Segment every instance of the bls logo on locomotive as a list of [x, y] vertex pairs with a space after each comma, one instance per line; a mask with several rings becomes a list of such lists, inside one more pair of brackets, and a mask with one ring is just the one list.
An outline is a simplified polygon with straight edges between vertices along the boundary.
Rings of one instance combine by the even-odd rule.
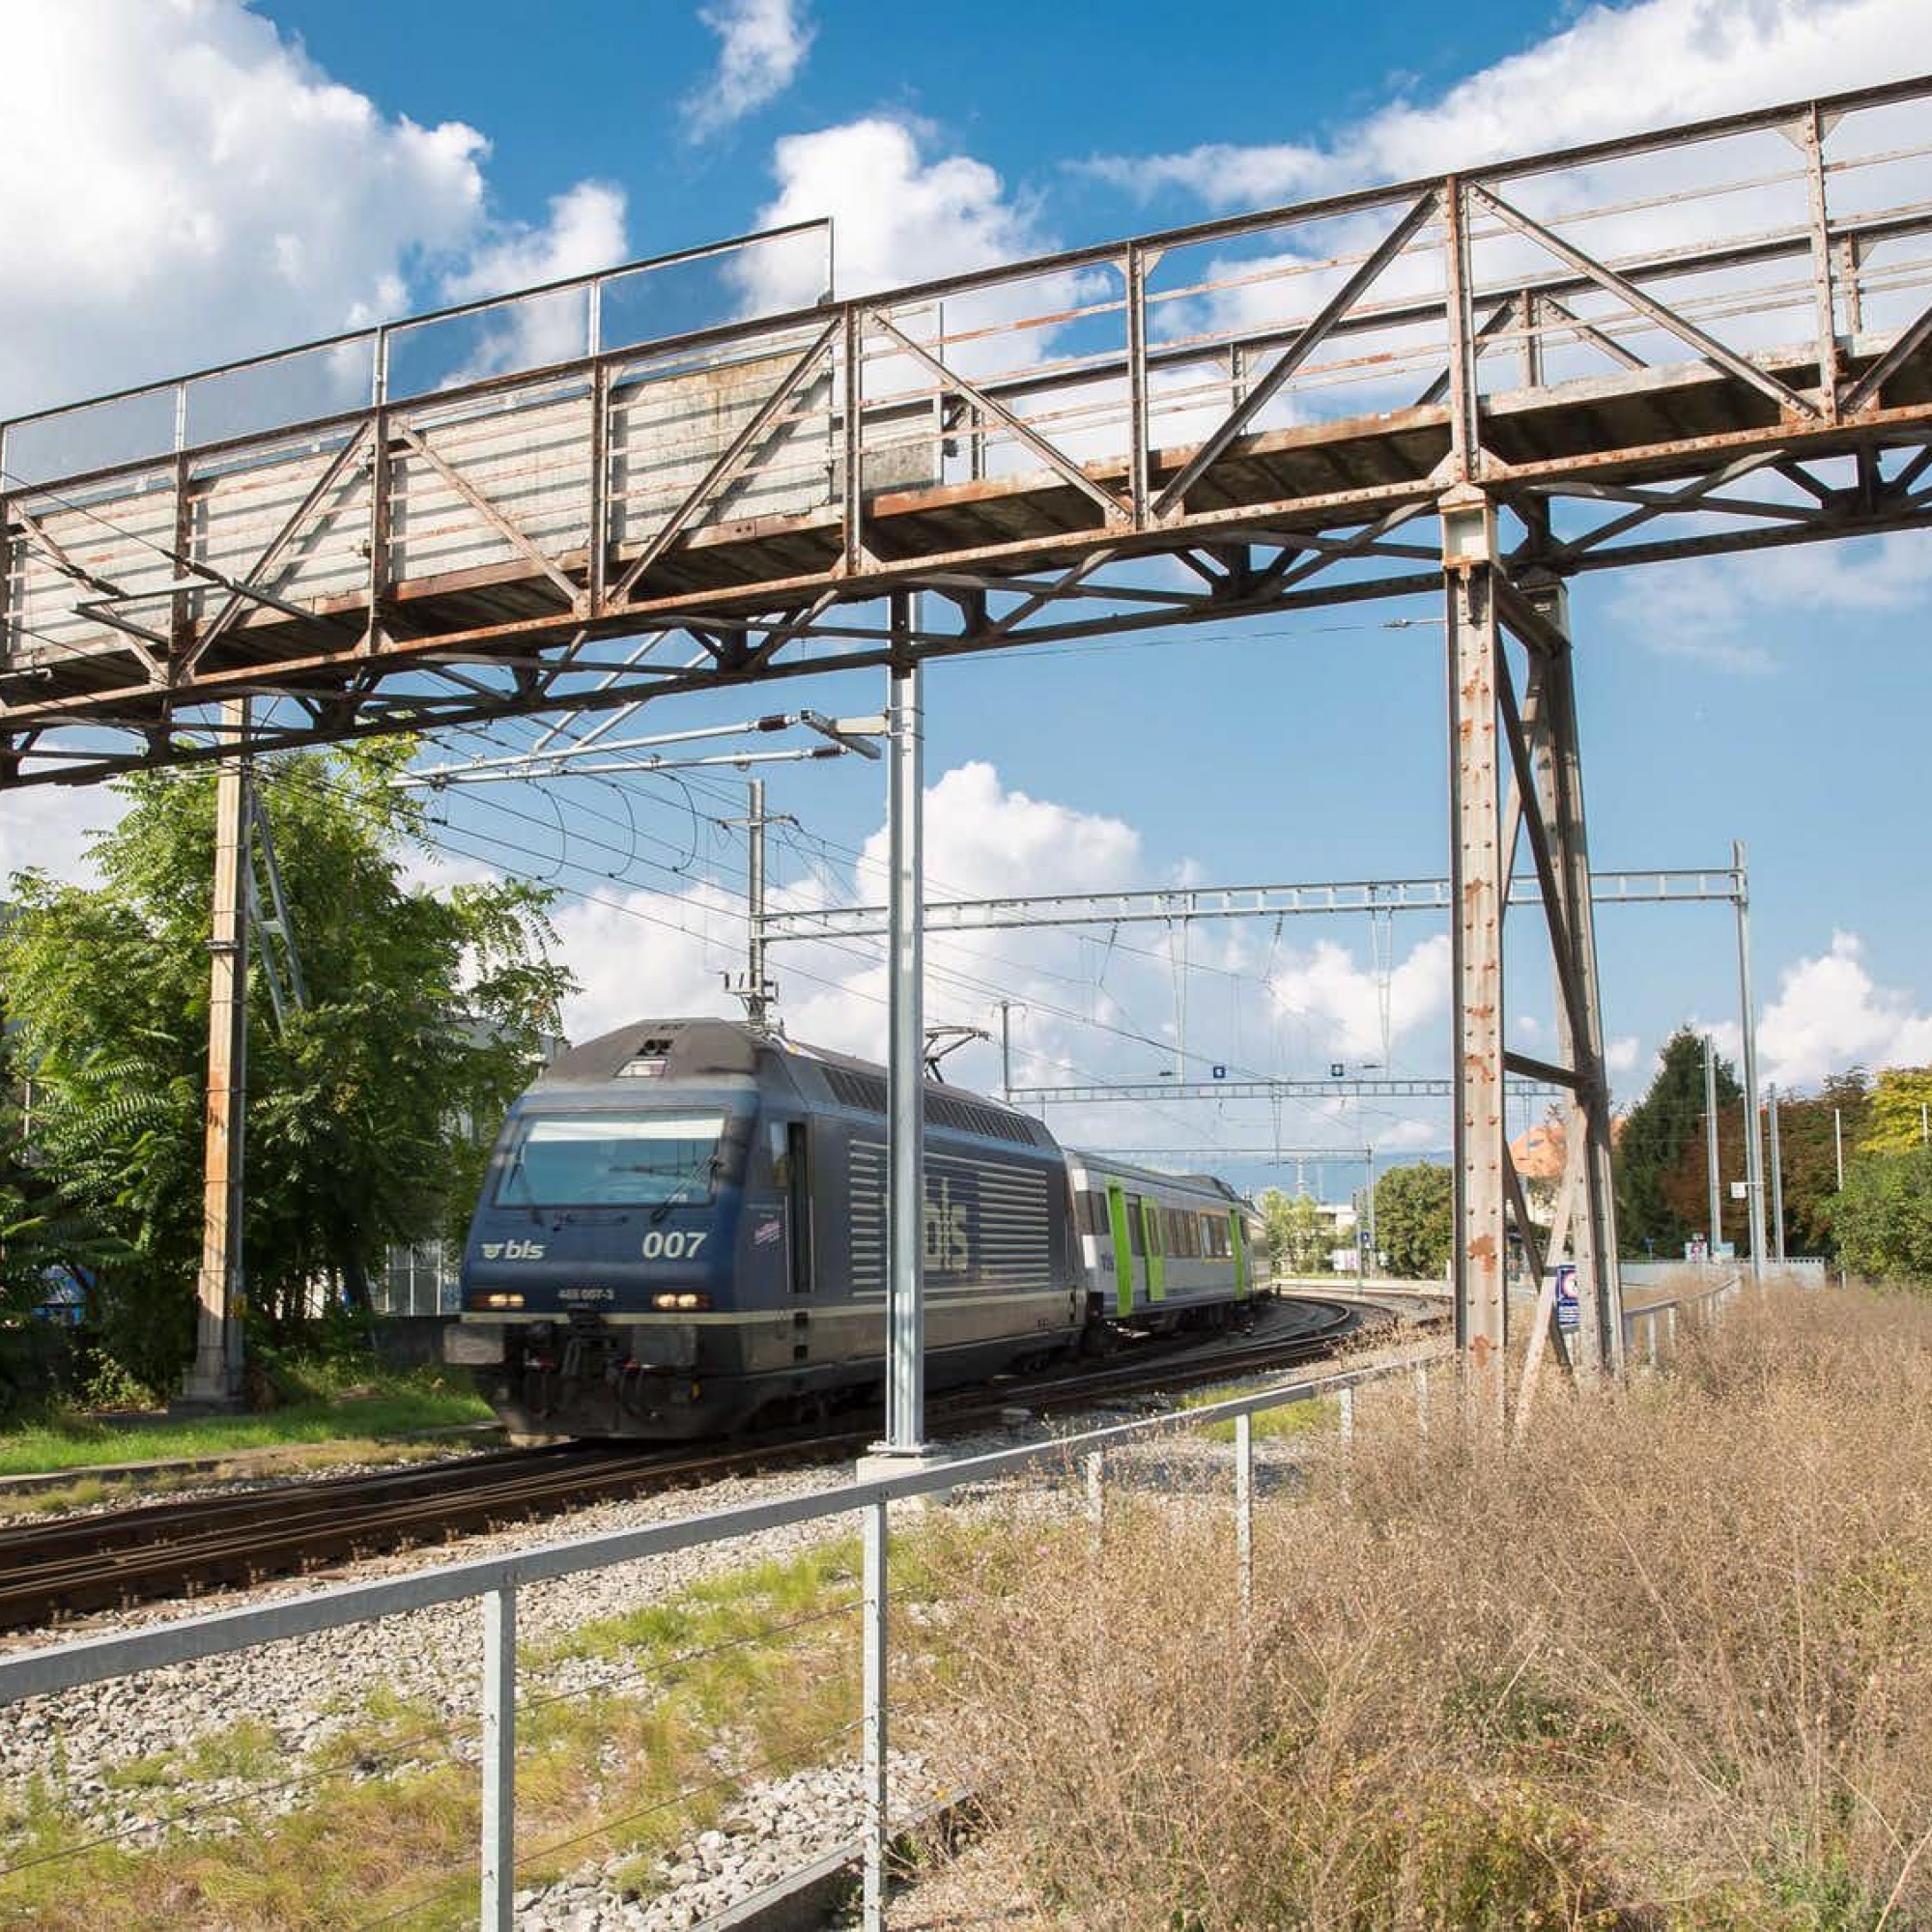
[[492, 1261], [500, 1259], [514, 1261], [543, 1259], [547, 1244], [532, 1240], [513, 1239], [502, 1243], [484, 1243], [482, 1249], [485, 1259]]
[[964, 1199], [954, 1201], [952, 1179], [941, 1177], [935, 1191], [929, 1179], [924, 1199], [923, 1221], [923, 1255], [927, 1269], [934, 1272], [970, 1273], [973, 1264], [969, 1202]]

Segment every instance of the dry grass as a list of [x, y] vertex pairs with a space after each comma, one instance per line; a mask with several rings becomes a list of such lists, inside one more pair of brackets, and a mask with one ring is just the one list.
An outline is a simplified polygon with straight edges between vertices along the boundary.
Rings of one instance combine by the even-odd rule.
[[[1225, 1510], [1145, 1501], [1112, 1513], [1104, 1538], [1016, 1524], [998, 1577], [956, 1579], [981, 1609], [955, 1631], [1005, 1846], [1057, 1924], [1173, 1928], [1604, 1927], [1899, 1928], [1932, 1923], [1932, 1306], [1901, 1299], [1819, 1293], [1737, 1304], [1718, 1329], [1687, 1321], [1677, 1372], [1592, 1400], [1550, 1389], [1523, 1454], [1506, 1456], [1463, 1433], [1445, 1394], [1420, 1459], [1406, 1399], [1362, 1406], [1353, 1452], [1312, 1441], [1310, 1480], [1265, 1509], [1258, 1525], [1257, 1622], [1251, 1655], [1240, 1636]], [[1023, 1538], [1036, 1563], [1019, 1580], [1009, 1559]]]

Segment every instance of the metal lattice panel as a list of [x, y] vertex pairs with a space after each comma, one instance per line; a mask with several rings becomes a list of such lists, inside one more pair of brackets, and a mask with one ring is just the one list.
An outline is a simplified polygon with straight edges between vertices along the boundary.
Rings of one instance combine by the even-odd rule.
[[[936, 590], [910, 648], [929, 656], [1435, 588], [1442, 549], [1435, 522], [1444, 493], [1477, 487], [1509, 518], [1510, 560], [1555, 574], [1924, 524], [1932, 464], [1932, 82], [1918, 81], [1074, 252], [859, 300], [825, 299], [821, 236], [801, 230], [726, 245], [735, 307], [783, 312], [647, 340], [615, 327], [620, 296], [689, 263], [681, 257], [303, 349], [0, 426], [0, 783], [80, 776], [218, 750], [216, 701], [249, 696], [257, 743], [294, 743], [884, 662], [887, 634], [862, 608], [894, 587]], [[462, 330], [466, 354], [429, 355], [436, 329]]]

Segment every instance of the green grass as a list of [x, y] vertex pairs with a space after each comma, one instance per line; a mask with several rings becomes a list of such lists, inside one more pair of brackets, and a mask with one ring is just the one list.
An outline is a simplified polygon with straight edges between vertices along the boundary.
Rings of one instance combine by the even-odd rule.
[[407, 1376], [382, 1376], [354, 1390], [320, 1394], [267, 1412], [167, 1422], [103, 1420], [72, 1414], [44, 1419], [0, 1434], [0, 1476], [57, 1472], [129, 1462], [216, 1457], [242, 1451], [331, 1444], [370, 1445], [434, 1428], [489, 1420], [490, 1410], [476, 1394], [434, 1370]]
[[[1254, 1440], [1310, 1435], [1335, 1430], [1339, 1422], [1339, 1405], [1332, 1397], [1302, 1400], [1254, 1413], [1251, 1428]], [[1232, 1385], [1197, 1391], [1181, 1398], [1182, 1409], [1206, 1406], [1248, 1392], [1244, 1386]], [[1198, 1433], [1204, 1439], [1232, 1444], [1236, 1431], [1233, 1419], [1204, 1425]]]
[[[67, 1791], [64, 1764], [0, 1804], [0, 1927], [60, 1932], [136, 1932], [214, 1923], [242, 1932], [317, 1932], [380, 1921], [412, 1932], [453, 1932], [475, 1923], [476, 1769], [452, 1757], [452, 1736], [474, 1734], [469, 1721], [447, 1722], [429, 1701], [379, 1685], [340, 1708], [345, 1725], [303, 1765], [277, 1763], [271, 1731], [245, 1719], [181, 1751], [124, 1763], [107, 1775], [109, 1788], [162, 1823], [159, 1842], [101, 1845]], [[601, 1856], [624, 1857], [632, 1883], [648, 1888], [656, 1856], [729, 1814], [738, 1765], [754, 1776], [777, 1776], [858, 1749], [848, 1728], [859, 1708], [854, 1538], [698, 1581], [656, 1604], [524, 1651], [522, 1662], [587, 1657], [611, 1666], [608, 1684], [582, 1692], [545, 1694], [526, 1681], [518, 1711], [519, 1884], [540, 1883]], [[314, 1781], [295, 1809], [278, 1813], [243, 1795], [222, 1804], [220, 1829], [176, 1830], [212, 1778], [237, 1777], [268, 1785], [298, 1771]]]

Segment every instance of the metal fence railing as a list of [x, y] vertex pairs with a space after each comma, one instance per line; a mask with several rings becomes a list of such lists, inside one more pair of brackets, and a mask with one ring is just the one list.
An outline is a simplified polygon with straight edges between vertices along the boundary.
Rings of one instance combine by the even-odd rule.
[[1714, 1313], [1721, 1310], [1742, 1292], [1743, 1275], [1732, 1271], [1710, 1286], [1690, 1293], [1666, 1297], [1625, 1310], [1623, 1317], [1624, 1353], [1628, 1363], [1642, 1359], [1653, 1367], [1676, 1349], [1679, 1310], [1709, 1309]]
[[1352, 1433], [1355, 1389], [1405, 1376], [1415, 1381], [1422, 1419], [1431, 1367], [1449, 1358], [1439, 1347], [1371, 1366], [1284, 1382], [1179, 1411], [954, 1461], [919, 1464], [894, 1475], [493, 1557], [444, 1565], [405, 1576], [323, 1589], [275, 1602], [200, 1614], [138, 1631], [66, 1642], [0, 1659], [0, 1705], [440, 1605], [478, 1604], [483, 1648], [479, 1732], [482, 1817], [479, 1872], [480, 1923], [491, 1932], [512, 1926], [516, 1883], [517, 1608], [519, 1592], [530, 1585], [643, 1559], [720, 1545], [788, 1526], [862, 1519], [862, 1717], [867, 1826], [865, 1843], [866, 1924], [882, 1925], [887, 1851], [895, 1809], [887, 1751], [891, 1699], [886, 1634], [890, 1595], [888, 1516], [891, 1505], [1025, 1473], [1078, 1468], [1083, 1472], [1089, 1511], [1100, 1510], [1108, 1455], [1136, 1443], [1218, 1423], [1234, 1424], [1233, 1502], [1240, 1597], [1245, 1614], [1253, 1603], [1254, 1415], [1322, 1397], [1337, 1400], [1344, 1440]]
[[[516, 1801], [518, 1596], [530, 1585], [669, 1554], [725, 1545], [764, 1532], [860, 1517], [863, 1537], [858, 1615], [862, 1635], [862, 1715], [836, 1734], [862, 1737], [867, 1826], [864, 1836], [865, 1925], [882, 1926], [888, 1851], [895, 1809], [888, 1747], [892, 1695], [886, 1625], [891, 1599], [888, 1525], [890, 1506], [1025, 1474], [1079, 1472], [1090, 1517], [1103, 1514], [1109, 1454], [1218, 1423], [1233, 1424], [1232, 1494], [1238, 1598], [1243, 1620], [1252, 1616], [1254, 1598], [1255, 1415], [1299, 1402], [1334, 1399], [1343, 1447], [1352, 1439], [1356, 1390], [1406, 1377], [1414, 1382], [1416, 1429], [1427, 1432], [1431, 1370], [1454, 1360], [1451, 1350], [1411, 1350], [1378, 1364], [1280, 1382], [1179, 1410], [956, 1460], [914, 1463], [901, 1474], [867, 1478], [803, 1493], [371, 1581], [327, 1588], [270, 1603], [200, 1614], [138, 1631], [65, 1642], [0, 1659], [0, 1705], [441, 1605], [478, 1604], [482, 1637], [480, 1718], [474, 1736], [482, 1797], [478, 1884], [481, 1926], [495, 1932], [513, 1925], [518, 1837]], [[1627, 1359], [1657, 1364], [1675, 1349], [1682, 1311], [1722, 1308], [1742, 1291], [1735, 1272], [1706, 1288], [1631, 1308], [1624, 1316]]]

